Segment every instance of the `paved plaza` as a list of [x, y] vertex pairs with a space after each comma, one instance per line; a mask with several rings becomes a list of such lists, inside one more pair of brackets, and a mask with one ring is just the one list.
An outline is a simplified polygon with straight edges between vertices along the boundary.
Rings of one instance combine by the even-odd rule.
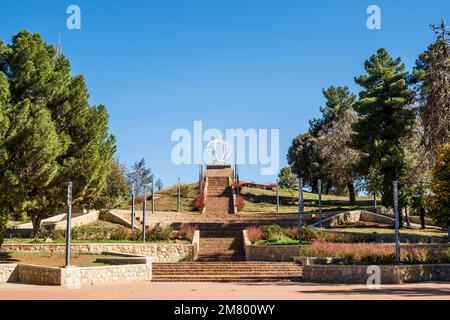
[[369, 290], [365, 285], [324, 285], [308, 283], [222, 283], [189, 282], [179, 283], [163, 282], [159, 283], [153, 282], [135, 282], [137, 283], [84, 286], [80, 289], [68, 289], [60, 287], [30, 285], [13, 283], [0, 285], [0, 300], [15, 299], [31, 299], [46, 300], [50, 299], [65, 300], [89, 300], [100, 299], [104, 300], [115, 299], [123, 300], [130, 299], [159, 300], [236, 300], [250, 299], [254, 300], [279, 299], [295, 299], [299, 300], [320, 299], [338, 299], [347, 300], [370, 299], [386, 299], [390, 300], [405, 299], [450, 300], [450, 283], [430, 283], [395, 285], [386, 285], [376, 290]]

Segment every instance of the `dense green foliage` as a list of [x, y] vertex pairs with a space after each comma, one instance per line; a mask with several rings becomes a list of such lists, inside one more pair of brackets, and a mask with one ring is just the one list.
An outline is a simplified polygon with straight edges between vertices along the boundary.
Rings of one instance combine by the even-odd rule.
[[0, 45], [0, 124], [0, 204], [7, 208], [9, 212], [25, 212], [32, 221], [34, 232], [38, 231], [41, 220], [64, 209], [66, 201], [67, 181], [73, 181], [73, 204], [77, 206], [90, 207], [105, 188], [111, 167], [111, 160], [115, 151], [115, 140], [108, 132], [108, 115], [104, 106], [89, 106], [88, 101], [88, 92], [83, 77], [70, 75], [70, 62], [63, 56], [57, 56], [54, 47], [45, 43], [39, 34], [32, 34], [26, 31], [22, 31], [13, 37], [12, 45]]
[[114, 159], [111, 166], [111, 170], [107, 178], [107, 182], [106, 186], [103, 191], [100, 195], [98, 199], [93, 203], [93, 207], [98, 210], [103, 209], [110, 209], [115, 208], [119, 205], [121, 200], [127, 197], [129, 193], [129, 188], [126, 179], [125, 173], [126, 169], [118, 160]]
[[281, 188], [285, 188], [292, 189], [296, 186], [298, 185], [297, 178], [293, 173], [290, 167], [285, 167], [280, 170], [280, 172], [278, 176], [279, 181], [279, 185]]
[[[407, 81], [408, 73], [404, 71], [405, 67], [401, 62], [400, 58], [392, 59], [385, 49], [381, 49], [365, 63], [366, 74], [354, 80], [363, 88], [355, 105], [355, 109], [358, 115], [358, 121], [353, 126], [355, 133], [352, 137], [352, 146], [356, 149], [361, 151], [361, 158], [358, 164], [359, 171], [363, 174], [368, 174], [370, 169], [377, 169], [382, 181], [381, 192], [385, 206], [393, 207], [393, 181], [400, 181], [406, 174], [406, 157], [402, 144], [403, 140], [411, 135], [416, 113], [409, 106], [412, 100], [412, 94]], [[403, 198], [404, 194], [404, 184], [399, 184], [400, 206], [404, 206]]]
[[431, 188], [433, 195], [431, 202], [430, 214], [433, 218], [440, 226], [450, 228], [450, 144], [446, 144], [441, 147], [440, 153], [435, 165], [432, 175]]

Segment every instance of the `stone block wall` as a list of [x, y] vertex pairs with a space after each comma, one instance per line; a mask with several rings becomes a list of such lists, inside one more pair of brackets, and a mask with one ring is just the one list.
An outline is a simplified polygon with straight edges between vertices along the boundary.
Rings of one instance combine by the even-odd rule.
[[0, 283], [10, 282], [14, 282], [18, 281], [17, 268], [17, 264], [0, 264]]
[[61, 268], [53, 267], [49, 267], [33, 265], [19, 264], [17, 268], [18, 276], [18, 281], [24, 283], [30, 284], [47, 285], [61, 285]]
[[[450, 282], [450, 264], [431, 264], [427, 265], [380, 265], [380, 276], [381, 284], [396, 284], [420, 282], [433, 281], [437, 281]], [[368, 271], [369, 266], [365, 265], [305, 265], [302, 269], [302, 281], [306, 282], [325, 283], [365, 284], [369, 276]]]
[[[169, 262], [192, 261], [194, 256], [194, 244], [174, 243], [89, 243], [85, 244], [75, 244], [71, 245], [71, 250], [74, 252], [100, 254], [104, 252], [120, 253], [153, 257], [155, 262]], [[65, 244], [4, 244], [0, 247], [0, 251], [6, 252], [25, 251], [60, 252], [65, 252]]]

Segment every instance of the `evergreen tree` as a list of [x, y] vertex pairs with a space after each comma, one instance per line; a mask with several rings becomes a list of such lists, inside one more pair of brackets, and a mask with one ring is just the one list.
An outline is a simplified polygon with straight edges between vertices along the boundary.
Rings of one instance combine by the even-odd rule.
[[155, 183], [155, 186], [159, 192], [160, 191], [163, 189], [163, 184], [162, 180], [158, 178]]
[[127, 179], [130, 190], [133, 190], [135, 195], [144, 194], [144, 187], [153, 181], [153, 176], [151, 172], [151, 168], [147, 168], [145, 163], [145, 159], [141, 159], [140, 161], [134, 163], [132, 167], [132, 171], [127, 174]]
[[317, 151], [316, 145], [317, 139], [309, 132], [300, 135], [294, 139], [293, 139], [291, 147], [289, 148], [287, 157], [288, 163], [291, 167], [293, 173], [298, 177], [303, 178], [305, 186], [308, 185], [312, 188], [312, 192], [317, 192], [317, 180], [321, 177], [320, 173], [321, 161], [319, 153]]
[[441, 226], [449, 229], [449, 242], [450, 240], [450, 144], [446, 144], [441, 146], [440, 152], [434, 168], [432, 172], [431, 189], [433, 196], [431, 203], [430, 214], [433, 219]]
[[287, 188], [292, 189], [296, 186], [298, 185], [297, 180], [297, 178], [293, 173], [290, 167], [285, 167], [280, 170], [280, 172], [278, 176], [279, 182], [279, 186], [283, 188]]
[[[412, 99], [412, 94], [407, 81], [408, 74], [404, 71], [405, 67], [400, 58], [394, 59], [389, 55], [385, 49], [379, 49], [376, 54], [372, 56], [365, 63], [366, 74], [355, 79], [356, 83], [363, 87], [363, 91], [359, 93], [359, 98], [354, 107], [358, 115], [358, 122], [353, 125], [354, 132], [351, 143], [354, 148], [361, 151], [361, 159], [358, 164], [359, 172], [366, 176], [371, 168], [377, 168], [382, 179], [382, 197], [384, 205], [393, 207], [393, 181], [397, 180], [401, 182], [406, 170], [406, 164], [405, 153], [402, 146], [402, 140], [411, 135], [415, 117], [415, 113], [409, 106]], [[399, 193], [400, 197], [399, 204], [401, 208], [405, 206], [405, 184], [400, 183]]]
[[39, 228], [41, 219], [60, 212], [65, 206], [67, 181], [73, 181], [73, 202], [75, 206], [91, 207], [106, 185], [106, 180], [111, 168], [112, 157], [115, 151], [115, 140], [108, 132], [108, 114], [103, 106], [96, 107], [88, 105], [88, 93], [83, 77], [70, 75], [70, 62], [63, 56], [58, 57], [54, 47], [45, 43], [39, 34], [32, 34], [27, 31], [22, 31], [13, 37], [12, 45], [2, 47], [0, 58], [0, 72], [9, 82], [9, 104], [12, 111], [9, 114], [9, 126], [6, 144], [4, 170], [0, 170], [0, 189], [8, 190], [7, 196], [2, 199], [14, 211], [24, 210], [31, 218], [35, 234]]
[[419, 108], [419, 113], [423, 128], [423, 142], [425, 153], [425, 157], [429, 169], [433, 167], [441, 145], [446, 143], [450, 143], [450, 36], [450, 32], [447, 30], [444, 19], [439, 27], [434, 25], [432, 27], [436, 34], [436, 40], [418, 58], [412, 79], [417, 85]]
[[112, 168], [110, 173], [107, 178], [107, 183], [105, 188], [102, 192], [100, 196], [94, 203], [94, 208], [99, 210], [104, 209], [111, 209], [116, 207], [121, 199], [123, 199], [127, 197], [129, 193], [129, 188], [126, 179], [125, 168], [118, 160], [114, 159], [112, 163]]

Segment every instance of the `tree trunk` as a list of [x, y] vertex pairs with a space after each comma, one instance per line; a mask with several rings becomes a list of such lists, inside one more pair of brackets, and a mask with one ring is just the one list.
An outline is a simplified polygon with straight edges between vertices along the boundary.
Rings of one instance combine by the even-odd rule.
[[424, 229], [426, 228], [425, 219], [425, 208], [421, 206], [419, 210], [420, 218], [421, 228]]
[[36, 217], [31, 218], [31, 220], [33, 228], [32, 233], [32, 237], [35, 238], [37, 237], [40, 229], [41, 219], [41, 218], [34, 216]]
[[353, 182], [351, 181], [347, 183], [347, 185], [349, 193], [349, 201], [350, 205], [352, 205], [356, 203], [356, 193]]
[[406, 206], [404, 210], [405, 212], [405, 221], [408, 227], [410, 227], [409, 214], [408, 208]]

